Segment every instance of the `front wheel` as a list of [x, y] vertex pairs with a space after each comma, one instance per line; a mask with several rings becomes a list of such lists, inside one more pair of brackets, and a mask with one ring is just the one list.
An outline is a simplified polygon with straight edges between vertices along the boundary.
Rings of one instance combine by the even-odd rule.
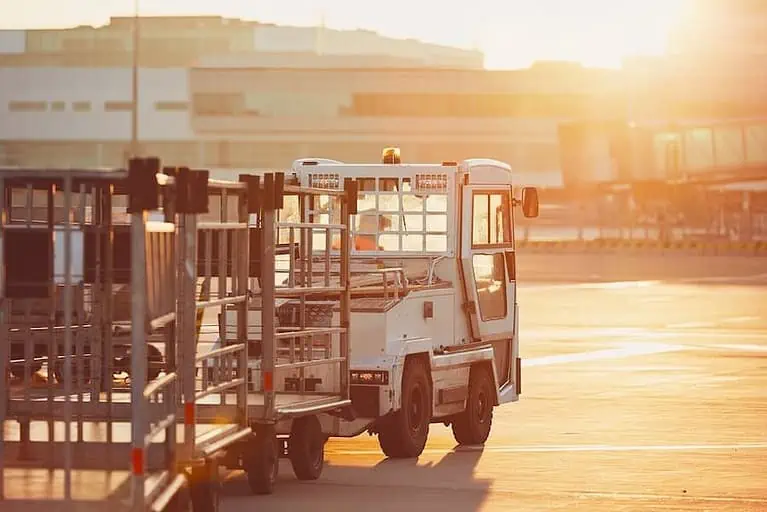
[[489, 371], [485, 368], [475, 367], [471, 372], [469, 387], [469, 393], [465, 410], [452, 422], [452, 429], [455, 440], [461, 445], [475, 445], [484, 444], [489, 436], [492, 424], [495, 395], [494, 382]]
[[427, 441], [432, 411], [432, 397], [428, 366], [422, 359], [409, 359], [406, 363], [401, 387], [402, 397], [401, 409], [384, 419], [378, 434], [379, 443], [385, 455], [391, 458], [414, 458], [420, 456], [424, 449]]

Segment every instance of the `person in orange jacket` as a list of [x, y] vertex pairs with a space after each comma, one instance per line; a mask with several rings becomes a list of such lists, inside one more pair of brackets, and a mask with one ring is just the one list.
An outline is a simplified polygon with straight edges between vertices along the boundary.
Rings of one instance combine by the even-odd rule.
[[[379, 233], [384, 232], [387, 228], [391, 226], [391, 220], [382, 215], [364, 215], [365, 212], [360, 212], [360, 223], [357, 231], [368, 232], [373, 231], [371, 224], [378, 218], [378, 229]], [[376, 250], [383, 251], [384, 247], [377, 244], [376, 240], [377, 236], [373, 234], [358, 234], [354, 235], [353, 239], [354, 249], [358, 251], [374, 251]], [[340, 250], [340, 240], [335, 240], [332, 245], [332, 249], [336, 250]]]

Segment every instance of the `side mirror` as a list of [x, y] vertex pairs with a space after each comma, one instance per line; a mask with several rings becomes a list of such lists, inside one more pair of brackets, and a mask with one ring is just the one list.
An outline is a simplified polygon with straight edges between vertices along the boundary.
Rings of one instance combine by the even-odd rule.
[[524, 187], [522, 191], [522, 207], [523, 213], [526, 218], [537, 218], [539, 214], [539, 205], [538, 192], [535, 187]]

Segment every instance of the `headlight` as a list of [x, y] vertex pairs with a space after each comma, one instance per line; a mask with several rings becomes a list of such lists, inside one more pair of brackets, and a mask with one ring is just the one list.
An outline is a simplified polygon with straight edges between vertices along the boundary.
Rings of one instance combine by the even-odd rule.
[[351, 378], [351, 385], [389, 385], [389, 375], [387, 371], [375, 370], [353, 370], [350, 372]]

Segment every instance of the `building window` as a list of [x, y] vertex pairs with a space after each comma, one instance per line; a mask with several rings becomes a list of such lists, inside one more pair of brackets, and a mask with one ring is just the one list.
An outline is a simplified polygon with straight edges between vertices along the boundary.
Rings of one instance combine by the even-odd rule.
[[108, 101], [104, 103], [105, 107], [105, 111], [110, 112], [127, 111], [131, 111], [133, 107], [133, 102], [117, 101]]
[[160, 101], [155, 103], [155, 109], [158, 111], [184, 111], [188, 110], [188, 103], [181, 101]]
[[204, 94], [196, 94], [193, 99], [194, 113], [199, 116], [257, 116], [261, 113], [256, 109], [248, 106], [245, 95], [241, 93], [236, 93], [218, 94], [206, 93]]
[[466, 118], [513, 118], [578, 116], [587, 115], [597, 111], [610, 111], [612, 104], [604, 99], [597, 101], [587, 95], [571, 94], [552, 95], [548, 94], [481, 94], [401, 93], [360, 93], [353, 96], [352, 105], [339, 107], [339, 115], [367, 117], [443, 117]]
[[87, 112], [91, 111], [91, 104], [90, 102], [82, 101], [72, 102], [72, 108], [74, 112]]
[[43, 101], [10, 101], [8, 105], [10, 112], [42, 112], [47, 110], [47, 103]]

